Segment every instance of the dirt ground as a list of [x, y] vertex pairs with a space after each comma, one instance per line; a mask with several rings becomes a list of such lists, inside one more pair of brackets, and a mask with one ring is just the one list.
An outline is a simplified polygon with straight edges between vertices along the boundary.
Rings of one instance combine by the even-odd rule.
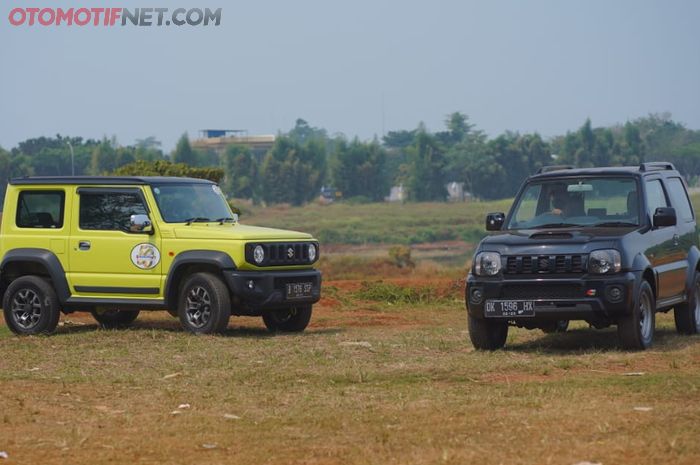
[[595, 331], [578, 322], [567, 334], [545, 335], [539, 331], [511, 330], [506, 350], [489, 353], [475, 352], [469, 342], [459, 280], [447, 277], [413, 279], [404, 277], [385, 280], [403, 287], [430, 286], [440, 291], [437, 303], [395, 304], [359, 299], [356, 293], [362, 286], [361, 280], [331, 281], [306, 333], [299, 335], [269, 335], [259, 319], [233, 318], [224, 336], [196, 337], [181, 332], [178, 322], [163, 312], [141, 315], [131, 330], [101, 331], [88, 314], [65, 315], [55, 336], [16, 338], [0, 324], [0, 450], [9, 454], [0, 464], [107, 463], [436, 464], [576, 464], [582, 462], [610, 464], [700, 464], [700, 337], [676, 337], [670, 315], [659, 315], [655, 348], [641, 353], [618, 351], [614, 329]]

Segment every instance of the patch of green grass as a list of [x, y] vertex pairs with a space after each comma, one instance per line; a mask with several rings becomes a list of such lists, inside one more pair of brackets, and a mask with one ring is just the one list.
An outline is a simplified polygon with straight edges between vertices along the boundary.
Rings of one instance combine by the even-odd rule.
[[490, 202], [452, 203], [408, 203], [404, 204], [384, 203], [360, 204], [337, 203], [325, 206], [312, 204], [301, 207], [275, 206], [267, 208], [252, 207], [251, 214], [242, 216], [242, 222], [256, 225], [305, 231], [312, 234], [324, 244], [365, 244], [372, 243], [395, 244], [413, 244], [452, 240], [479, 241], [484, 235], [484, 221], [486, 213], [493, 211], [507, 211], [510, 205], [510, 200]]
[[430, 302], [434, 302], [437, 298], [434, 290], [429, 287], [405, 287], [394, 284], [381, 281], [363, 281], [359, 290], [353, 293], [354, 297], [361, 299], [387, 303], [388, 304], [411, 304], [413, 305]]

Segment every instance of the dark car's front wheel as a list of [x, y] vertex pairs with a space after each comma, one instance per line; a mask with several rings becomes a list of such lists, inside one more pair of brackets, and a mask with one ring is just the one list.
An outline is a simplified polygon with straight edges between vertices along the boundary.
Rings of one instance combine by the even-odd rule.
[[468, 314], [468, 328], [471, 341], [474, 346], [477, 350], [496, 350], [502, 348], [505, 344], [508, 332], [508, 326], [507, 321], [482, 319], [476, 318]]
[[687, 302], [677, 305], [674, 309], [674, 316], [677, 333], [690, 335], [695, 334], [700, 332], [700, 274], [696, 273], [693, 279], [693, 284], [690, 290]]
[[637, 292], [636, 298], [634, 300], [634, 305], [629, 314], [621, 318], [618, 322], [618, 334], [622, 347], [629, 350], [643, 350], [648, 348], [652, 345], [655, 328], [655, 307], [654, 296], [650, 284], [646, 281], [642, 281]]

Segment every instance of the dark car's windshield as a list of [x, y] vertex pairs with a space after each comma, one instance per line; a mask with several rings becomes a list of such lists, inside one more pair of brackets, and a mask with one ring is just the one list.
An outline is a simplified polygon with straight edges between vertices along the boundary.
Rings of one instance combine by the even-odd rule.
[[162, 184], [152, 186], [152, 190], [162, 217], [164, 221], [170, 223], [185, 222], [222, 221], [232, 218], [232, 213], [219, 187], [213, 184]]
[[510, 218], [506, 229], [557, 228], [586, 226], [591, 227], [626, 227], [639, 225], [639, 195], [636, 181], [632, 178], [592, 177], [581, 177], [579, 178], [542, 180], [528, 184], [519, 199]]

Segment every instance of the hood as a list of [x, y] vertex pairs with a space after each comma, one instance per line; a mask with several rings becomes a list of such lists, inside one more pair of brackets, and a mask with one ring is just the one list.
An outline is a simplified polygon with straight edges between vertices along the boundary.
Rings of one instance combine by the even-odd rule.
[[299, 232], [286, 230], [243, 225], [239, 223], [227, 223], [222, 225], [217, 223], [194, 223], [188, 226], [186, 225], [179, 225], [174, 228], [175, 237], [186, 239], [212, 239], [257, 241], [280, 240], [286, 241], [307, 240], [313, 239], [310, 234]]
[[593, 250], [605, 248], [613, 248], [620, 238], [638, 228], [636, 227], [616, 227], [614, 228], [574, 228], [518, 230], [506, 231], [488, 236], [482, 240], [480, 249], [488, 251], [496, 251], [506, 255], [513, 254], [533, 255], [544, 254], [564, 254], [587, 253]]

